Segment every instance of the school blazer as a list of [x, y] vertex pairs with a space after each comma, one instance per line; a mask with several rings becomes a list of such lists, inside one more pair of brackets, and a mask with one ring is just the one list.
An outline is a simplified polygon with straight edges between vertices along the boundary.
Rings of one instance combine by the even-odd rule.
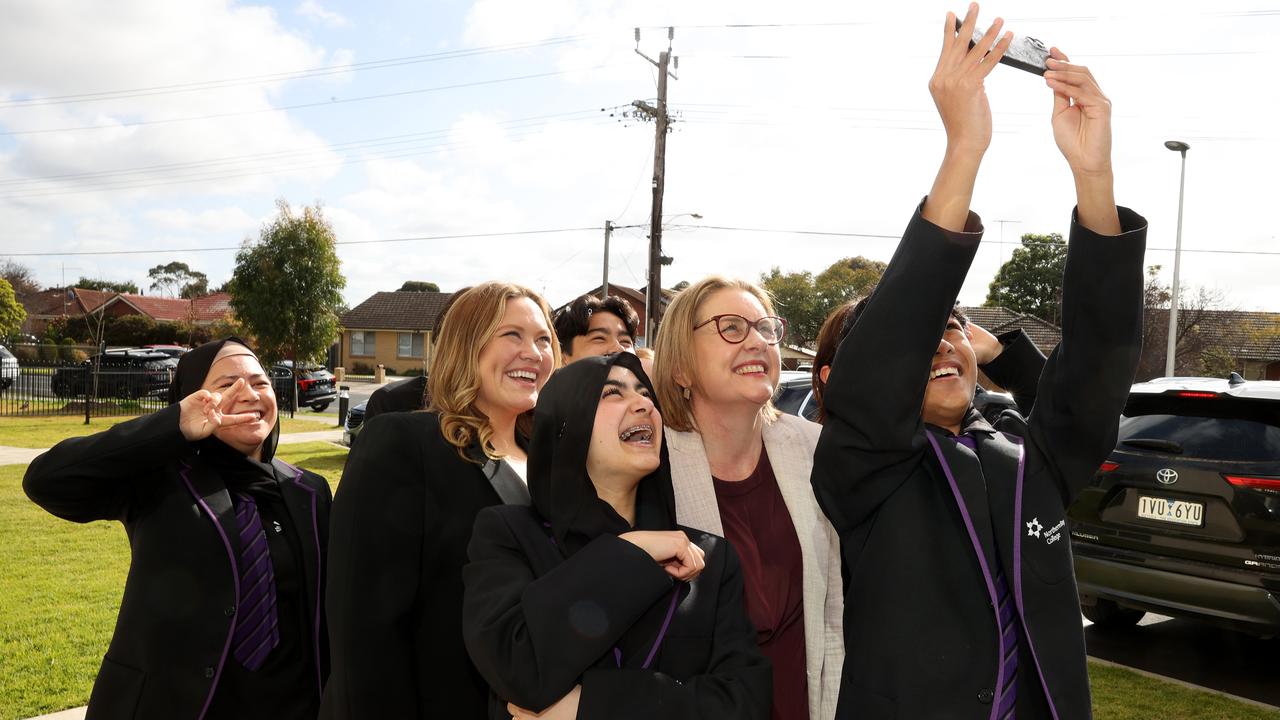
[[1016, 715], [1020, 720], [1074, 720], [1091, 717], [1089, 685], [1065, 511], [1115, 445], [1119, 418], [1135, 371], [1140, 347], [1145, 219], [1121, 207], [1122, 235], [1102, 237], [1073, 222], [1063, 283], [1063, 338], [1044, 365], [1029, 418], [1006, 410], [992, 427], [971, 410], [967, 421], [977, 452], [955, 442], [948, 431], [922, 423], [920, 412], [932, 358], [953, 303], [977, 249], [980, 232], [949, 233], [915, 215], [872, 300], [837, 353], [825, 395], [828, 416], [814, 459], [813, 484], [819, 501], [839, 533], [851, 579], [845, 606], [848, 647], [837, 716], [857, 720], [892, 718], [994, 720], [1001, 697], [998, 684], [1003, 662], [994, 577], [1003, 572], [1024, 633], [1017, 658]]
[[[764, 445], [799, 541], [803, 564], [803, 603], [808, 695], [811, 720], [829, 720], [834, 717], [844, 655], [843, 614], [843, 596], [838, 535], [817, 504], [810, 481], [813, 454], [822, 427], [815, 423], [783, 413], [763, 429]], [[695, 432], [685, 432], [666, 429], [666, 434], [679, 524], [723, 536], [723, 529], [712, 477], [701, 436]]]
[[[125, 422], [99, 434], [64, 440], [31, 463], [22, 484], [30, 499], [52, 514], [71, 521], [120, 520], [130, 540], [132, 558], [115, 630], [90, 696], [87, 719], [197, 720], [205, 715], [229, 657], [237, 593], [238, 527], [229, 493], [218, 474], [203, 464], [178, 427], [179, 408], [176, 404], [148, 416]], [[313, 635], [317, 694], [328, 674], [321, 593], [331, 494], [323, 477], [275, 460], [273, 464], [289, 481], [280, 484], [282, 498], [300, 538], [302, 580], [306, 583], [308, 623]]]

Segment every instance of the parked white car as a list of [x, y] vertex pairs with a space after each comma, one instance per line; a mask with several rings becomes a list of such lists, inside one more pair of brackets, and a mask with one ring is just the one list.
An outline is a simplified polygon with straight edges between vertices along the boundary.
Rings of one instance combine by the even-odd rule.
[[15, 355], [2, 345], [0, 345], [0, 390], [4, 390], [14, 385], [17, 381], [19, 376], [20, 370], [18, 361]]

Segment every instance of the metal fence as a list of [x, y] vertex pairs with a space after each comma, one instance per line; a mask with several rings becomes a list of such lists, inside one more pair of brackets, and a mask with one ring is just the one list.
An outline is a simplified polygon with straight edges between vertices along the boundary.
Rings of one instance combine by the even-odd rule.
[[149, 413], [167, 406], [167, 392], [175, 362], [141, 358], [122, 353], [111, 353], [95, 346], [17, 344], [0, 353], [0, 416], [80, 416], [88, 419], [92, 417], [127, 416]]

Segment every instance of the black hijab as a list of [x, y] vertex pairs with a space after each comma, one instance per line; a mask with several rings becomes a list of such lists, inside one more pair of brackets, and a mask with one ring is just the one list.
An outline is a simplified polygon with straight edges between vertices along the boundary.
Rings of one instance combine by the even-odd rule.
[[528, 452], [528, 483], [534, 508], [549, 524], [556, 543], [567, 554], [573, 553], [601, 534], [621, 534], [634, 529], [669, 530], [676, 528], [675, 503], [667, 447], [662, 443], [659, 467], [641, 480], [637, 488], [635, 526], [631, 526], [606, 502], [598, 497], [587, 471], [587, 457], [597, 410], [606, 379], [613, 366], [627, 367], [647, 388], [656, 405], [656, 394], [637, 357], [626, 352], [602, 357], [590, 357], [575, 361], [555, 372], [540, 393], [535, 411], [533, 435]]
[[[181, 356], [169, 388], [168, 399], [170, 404], [174, 404], [202, 388], [209, 371], [219, 352], [228, 342], [242, 346], [247, 354], [257, 358], [246, 342], [236, 337], [232, 336], [223, 339], [209, 342], [199, 346]], [[280, 419], [278, 405], [276, 422], [271, 432], [263, 443], [261, 451], [261, 463], [270, 463], [276, 449], [280, 432]], [[224, 444], [212, 436], [206, 440], [213, 440], [220, 445]]]

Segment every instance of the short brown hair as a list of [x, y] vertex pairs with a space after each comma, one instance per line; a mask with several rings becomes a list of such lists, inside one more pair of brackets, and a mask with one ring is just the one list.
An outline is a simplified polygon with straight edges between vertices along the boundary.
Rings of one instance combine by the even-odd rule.
[[[501, 457], [492, 444], [493, 429], [487, 417], [474, 405], [479, 392], [478, 355], [501, 323], [509, 300], [528, 297], [540, 307], [552, 339], [553, 368], [560, 364], [559, 346], [554, 336], [549, 305], [538, 293], [524, 286], [498, 282], [486, 282], [457, 293], [439, 324], [440, 332], [428, 373], [429, 409], [439, 414], [442, 436], [455, 447], [464, 459], [469, 459], [465, 451], [477, 440], [486, 456], [496, 459]], [[521, 417], [516, 428], [527, 434], [531, 429], [532, 411]]]
[[[685, 375], [693, 388], [699, 384], [696, 359], [694, 353], [693, 328], [697, 321], [697, 314], [706, 300], [720, 290], [735, 289], [747, 292], [760, 301], [767, 315], [774, 315], [773, 303], [766, 291], [751, 282], [714, 275], [705, 278], [679, 292], [669, 304], [659, 328], [654, 346], [655, 354], [653, 380], [665, 425], [673, 430], [686, 431], [696, 430], [690, 400], [685, 397], [685, 389], [676, 380], [676, 375]], [[769, 400], [760, 410], [766, 421], [771, 422], [777, 418], [778, 412]]]

